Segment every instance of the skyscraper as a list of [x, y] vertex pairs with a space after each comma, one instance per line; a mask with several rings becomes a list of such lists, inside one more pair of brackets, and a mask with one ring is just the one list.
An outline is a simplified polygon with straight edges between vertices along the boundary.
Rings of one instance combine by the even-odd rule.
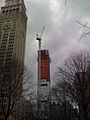
[[6, 0], [5, 2], [5, 6], [3, 7], [1, 7], [0, 20], [0, 63], [1, 65], [13, 59], [14, 58], [20, 62], [23, 63], [24, 61], [25, 46], [26, 36], [27, 19], [26, 12], [26, 8], [23, 0]]
[[50, 60], [49, 51], [47, 50], [41, 50], [41, 56], [39, 56], [39, 54], [40, 50], [38, 53], [38, 79], [39, 77], [38, 81], [37, 86], [38, 84], [37, 89], [37, 101], [38, 99], [37, 103], [38, 101], [38, 107], [37, 105], [38, 109], [39, 117], [41, 117], [41, 119], [48, 119], [50, 114]]
[[[26, 38], [27, 19], [26, 10], [26, 8], [24, 2], [24, 0], [6, 0], [5, 2], [5, 6], [3, 7], [1, 7], [0, 18], [0, 66], [7, 64], [11, 61], [16, 60], [22, 67], [24, 63], [25, 46]], [[3, 83], [5, 84], [5, 85], [1, 84], [3, 85], [3, 89], [6, 93], [5, 97], [4, 95], [2, 100], [1, 95], [2, 97], [1, 88], [0, 91], [0, 119], [4, 119], [1, 108], [2, 107], [1, 105], [3, 102], [3, 106], [5, 110], [7, 105], [7, 103], [6, 105], [7, 101], [7, 92], [8, 90], [6, 89], [10, 87], [8, 86], [10, 82], [10, 80], [7, 86], [6, 85], [6, 84], [5, 83], [9, 81], [7, 81]], [[2, 87], [1, 85], [0, 87]], [[7, 73], [6, 74], [7, 76]], [[20, 83], [21, 85], [21, 82]]]

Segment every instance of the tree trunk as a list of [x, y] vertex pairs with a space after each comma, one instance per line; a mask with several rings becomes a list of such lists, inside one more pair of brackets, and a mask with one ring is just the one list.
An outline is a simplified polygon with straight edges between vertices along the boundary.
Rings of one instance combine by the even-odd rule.
[[9, 120], [9, 116], [5, 116], [5, 120]]
[[88, 115], [87, 107], [82, 107], [84, 108], [80, 107], [79, 110], [79, 116], [80, 116], [79, 120], [89, 120]]
[[88, 113], [87, 108], [83, 108], [83, 116], [84, 120], [89, 120], [88, 117]]

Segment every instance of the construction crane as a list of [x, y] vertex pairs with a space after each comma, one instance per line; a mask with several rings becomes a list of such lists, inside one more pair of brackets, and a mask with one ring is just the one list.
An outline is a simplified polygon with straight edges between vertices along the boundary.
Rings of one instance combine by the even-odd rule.
[[45, 26], [43, 26], [40, 36], [38, 33], [36, 36], [36, 40], [40, 41], [39, 42], [39, 49], [41, 49], [41, 42], [44, 31], [45, 30]]

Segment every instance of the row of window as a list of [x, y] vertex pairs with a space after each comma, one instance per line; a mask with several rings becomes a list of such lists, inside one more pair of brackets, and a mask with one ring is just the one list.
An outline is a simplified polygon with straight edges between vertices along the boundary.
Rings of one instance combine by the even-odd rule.
[[[7, 23], [7, 27], [3, 27], [4, 28], [4, 32], [5, 34], [9, 32], [9, 31], [8, 27], [9, 29], [11, 25], [9, 25], [9, 28]], [[13, 28], [12, 26], [11, 32], [15, 32], [16, 24], [17, 23], [13, 23]], [[0, 24], [0, 34], [2, 34], [2, 27]], [[6, 25], [6, 24], [5, 23], [5, 25]]]
[[[6, 99], [3, 99], [3, 102], [6, 102]], [[0, 103], [2, 103], [2, 99], [0, 99]]]
[[[0, 54], [0, 60], [1, 62], [3, 58], [3, 61], [5, 56], [3, 55], [2, 57]], [[7, 60], [8, 59], [12, 57], [12, 55], [6, 55]]]
[[[4, 39], [2, 42], [2, 47], [1, 45], [2, 48], [6, 46], [7, 44], [7, 39]], [[13, 46], [14, 40], [12, 39], [10, 39], [8, 46], [12, 46]], [[11, 45], [11, 44], [12, 44], [13, 45]]]
[[2, 97], [6, 97], [8, 95], [6, 94], [2, 94]]
[[6, 39], [3, 39], [3, 42], [6, 42], [7, 41], [7, 37]]
[[7, 11], [3, 10], [2, 13], [3, 14], [4, 14], [7, 13], [5, 14], [10, 13], [16, 11], [16, 12], [20, 9], [18, 8], [13, 8], [15, 9], [5, 10]]
[[[12, 59], [12, 57], [7, 57], [6, 60], [6, 62], [9, 61], [13, 60]], [[0, 56], [0, 62], [3, 62], [4, 60], [4, 56], [2, 59]]]
[[1, 48], [6, 48], [6, 45], [2, 45]]
[[7, 44], [7, 39], [4, 39], [1, 44], [3, 44], [1, 45]]
[[3, 94], [6, 94], [7, 92], [7, 88], [3, 88], [2, 91]]
[[[3, 52], [0, 51], [0, 55], [5, 55], [5, 51]], [[7, 54], [10, 54], [8, 55], [12, 54], [12, 51], [7, 51]]]
[[[6, 45], [7, 42], [3, 42], [1, 46], [1, 48], [6, 48], [7, 43]], [[14, 42], [15, 41], [11, 41], [10, 43], [9, 41], [8, 47], [12, 47]]]
[[[15, 33], [10, 33], [10, 37], [14, 37], [15, 35]], [[8, 34], [3, 34], [3, 38], [7, 38], [8, 36]]]
[[10, 30], [5, 30], [4, 33], [8, 33], [9, 31]]
[[11, 61], [13, 59], [11, 58], [6, 58], [6, 62]]
[[10, 44], [14, 43], [14, 41], [9, 41], [9, 45]]
[[6, 49], [7, 48], [4, 48], [0, 49], [0, 51], [5, 51]]
[[8, 55], [7, 53], [6, 57], [12, 57], [12, 55]]
[[9, 48], [7, 49], [9, 50], [13, 50], [13, 47]]
[[8, 36], [8, 33], [4, 33], [3, 36]]
[[5, 56], [4, 55], [0, 55], [0, 58], [4, 58]]
[[11, 20], [1, 21], [0, 22], [0, 26], [1, 26], [5, 23], [12, 23], [10, 22], [16, 23], [17, 21], [17, 19], [9, 19]]
[[3, 36], [3, 39], [7, 39], [8, 36]]
[[15, 37], [15, 34], [11, 35], [13, 34], [10, 34], [11, 39], [13, 37]]
[[[8, 32], [10, 28], [11, 30], [11, 26], [8, 26], [8, 23], [7, 26], [8, 27], [3, 27], [3, 30], [7, 32], [7, 30]], [[16, 27], [16, 24], [13, 24], [12, 29], [13, 31]], [[2, 32], [2, 26], [0, 26], [0, 32]]]
[[5, 54], [5, 52], [1, 52], [0, 50], [0, 54], [3, 54], [1, 55]]
[[[7, 41], [8, 36], [3, 36], [2, 42], [3, 41]], [[15, 35], [14, 34], [10, 36], [9, 40], [13, 40], [12, 39], [14, 40]], [[0, 38], [1, 40], [1, 35]]]
[[16, 23], [17, 19], [11, 19], [13, 20], [9, 19], [11, 20], [1, 21], [0, 20], [0, 25], [2, 25], [6, 22], [7, 23], [8, 21], [8, 23], [12, 22]]
[[[4, 59], [5, 55], [0, 55], [0, 59]], [[10, 55], [7, 54], [6, 56], [7, 58], [12, 57], [12, 54]]]
[[[6, 45], [2, 46], [1, 47], [1, 51], [7, 50], [6, 49]], [[13, 50], [13, 45], [8, 45], [8, 50]]]

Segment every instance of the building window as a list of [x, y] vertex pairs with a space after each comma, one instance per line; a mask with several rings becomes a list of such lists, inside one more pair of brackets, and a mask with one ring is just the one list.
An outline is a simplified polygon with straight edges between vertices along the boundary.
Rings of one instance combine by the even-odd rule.
[[8, 10], [5, 11], [8, 12]]
[[1, 48], [1, 51], [5, 51], [5, 48]]
[[9, 44], [8, 47], [13, 47], [13, 44]]
[[15, 11], [15, 9], [12, 10]]
[[10, 44], [14, 43], [14, 41], [9, 41], [9, 45]]
[[13, 41], [14, 39], [15, 38], [10, 38], [9, 41]]
[[14, 37], [13, 38], [16, 36], [14, 34], [9, 36], [11, 37], [10, 38]]
[[4, 12], [6, 11], [2, 11], [2, 14], [6, 13]]
[[7, 54], [12, 54], [12, 51], [8, 51]]
[[6, 22], [11, 22], [11, 20], [7, 20]]
[[14, 35], [15, 33], [15, 31], [11, 31], [10, 35]]
[[10, 61], [12, 59], [10, 58], [6, 58], [6, 61]]
[[47, 86], [47, 84], [41, 84], [41, 86]]
[[8, 50], [13, 50], [13, 48], [8, 48]]
[[7, 42], [2, 42], [2, 46], [3, 45], [7, 44]]
[[4, 58], [4, 56], [0, 55], [1, 58]]
[[12, 12], [12, 9], [10, 9], [10, 12]]
[[3, 38], [3, 42], [6, 42], [7, 41], [6, 37], [4, 40]]
[[12, 57], [12, 55], [7, 54], [6, 57], [8, 58]]
[[6, 48], [6, 45], [2, 45], [1, 48]]
[[4, 33], [3, 36], [8, 36], [8, 33]]

